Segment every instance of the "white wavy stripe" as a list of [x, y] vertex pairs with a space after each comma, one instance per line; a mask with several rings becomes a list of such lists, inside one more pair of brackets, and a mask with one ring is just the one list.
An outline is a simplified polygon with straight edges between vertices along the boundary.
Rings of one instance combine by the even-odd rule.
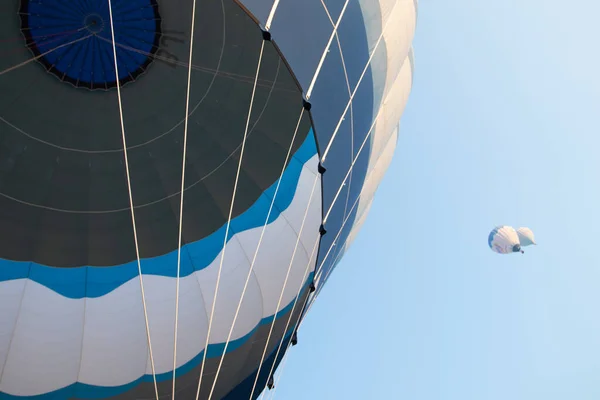
[[408, 100], [412, 87], [412, 79], [413, 71], [409, 56], [416, 26], [416, 9], [412, 0], [379, 0], [379, 21], [374, 16], [372, 2], [360, 0], [365, 18], [370, 49], [374, 46], [386, 21], [391, 18], [382, 39], [385, 45], [385, 52], [379, 50], [381, 45], [373, 59], [372, 71], [386, 70], [386, 76], [373, 74], [375, 92], [381, 92], [383, 100], [382, 104], [373, 104], [377, 109], [382, 108], [372, 132], [370, 157], [368, 167], [367, 178], [361, 191], [361, 196], [357, 209], [357, 216], [344, 246], [346, 250], [350, 247], [367, 218], [375, 193], [391, 162], [396, 148], [399, 122]]
[[351, 231], [344, 247], [346, 251], [354, 241], [366, 219], [376, 192], [392, 161], [395, 153], [399, 131], [399, 120], [405, 108], [412, 85], [412, 67], [407, 56], [392, 88], [383, 104], [371, 137], [371, 150], [367, 175], [360, 196], [355, 220]]
[[381, 106], [382, 108], [375, 125], [373, 131], [371, 138], [371, 149], [366, 178], [362, 189], [357, 211], [357, 219], [354, 225], [355, 227], [367, 207], [371, 202], [393, 158], [397, 144], [397, 140], [399, 133], [399, 121], [407, 103], [412, 84], [412, 67], [407, 56], [400, 73], [387, 97]]
[[398, 4], [394, 9], [390, 17], [391, 18], [383, 35], [383, 39], [387, 55], [387, 62], [384, 94], [383, 99], [387, 98], [389, 92], [399, 77], [404, 64], [408, 62], [407, 57], [409, 53], [414, 36], [416, 25], [416, 11], [412, 0], [399, 0]]
[[357, 236], [365, 222], [370, 211], [372, 205], [373, 199], [371, 199], [367, 204], [363, 206], [362, 214], [357, 214], [358, 216], [354, 223], [344, 246], [344, 253], [348, 250], [354, 242]]
[[388, 142], [386, 146], [380, 153], [377, 159], [370, 159], [373, 164], [368, 174], [361, 192], [357, 207], [356, 216], [350, 232], [344, 246], [345, 251], [351, 246], [360, 230], [365, 222], [373, 201], [376, 192], [382, 180], [386, 173], [393, 158], [397, 144], [398, 128], [396, 128], [391, 137], [388, 138]]
[[393, 159], [397, 145], [398, 129], [394, 129], [394, 134], [390, 137], [387, 145], [382, 153], [378, 157], [377, 161], [369, 172], [368, 178], [365, 182], [361, 191], [361, 197], [357, 209], [357, 215], [360, 217], [364, 211], [365, 205], [371, 201], [375, 195], [375, 194]]
[[[0, 282], [0, 364], [2, 377], [0, 391], [13, 395], [28, 396], [50, 392], [77, 382], [101, 386], [117, 386], [129, 383], [146, 374], [151, 374], [138, 277], [134, 278], [103, 297], [76, 299], [67, 298], [29, 279]], [[245, 336], [264, 318], [274, 314], [315, 178], [318, 159], [316, 154], [303, 168], [295, 195], [290, 205], [277, 219], [267, 226], [253, 272], [253, 277], [247, 289], [231, 340]], [[211, 310], [220, 254], [208, 267], [180, 280], [180, 306], [177, 362], [179, 367], [189, 361], [203, 350], [208, 327], [207, 315]], [[223, 343], [227, 338], [262, 227], [238, 233], [227, 244], [210, 343]], [[153, 352], [157, 374], [172, 370], [175, 291], [175, 278], [145, 274], [144, 279]], [[308, 260], [310, 253], [304, 249], [312, 246], [317, 237], [321, 218], [321, 183], [317, 182], [281, 305], [280, 310], [295, 299], [307, 266], [313, 271], [316, 259]], [[181, 256], [190, 256], [186, 251]]]
[[381, 101], [385, 99], [398, 77], [401, 69], [410, 50], [416, 27], [416, 10], [412, 0], [398, 0], [395, 8], [396, 1], [381, 0], [380, 4], [381, 10], [376, 15], [368, 16], [374, 13], [371, 0], [361, 6], [365, 15], [367, 35], [371, 52], [382, 32], [383, 27], [387, 24], [380, 43], [373, 57], [371, 65], [374, 95], [374, 102], [373, 107], [375, 112], [379, 109]]
[[359, 0], [359, 3], [363, 16], [367, 37], [369, 52], [372, 52], [384, 26], [387, 19], [389, 18], [396, 1], [408, 1], [406, 0]]
[[412, 87], [412, 67], [408, 56], [407, 56], [392, 87], [388, 92], [384, 101], [380, 106], [382, 108], [379, 114], [371, 136], [371, 146], [369, 164], [369, 171], [374, 165], [388, 143], [390, 137], [398, 127], [399, 122], [403, 112], [407, 104]]
[[393, 158], [397, 142], [398, 129], [396, 129], [393, 135], [389, 138], [389, 142], [385, 149], [380, 155], [370, 172], [370, 174], [365, 181], [363, 188], [361, 192], [357, 207], [356, 216], [349, 234], [343, 246], [344, 253], [350, 248], [365, 223], [372, 206], [375, 194]]

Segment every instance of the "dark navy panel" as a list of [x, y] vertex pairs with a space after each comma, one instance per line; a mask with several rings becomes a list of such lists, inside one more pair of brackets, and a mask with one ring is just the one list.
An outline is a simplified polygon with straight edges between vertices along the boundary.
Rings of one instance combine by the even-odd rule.
[[[344, 186], [344, 180], [359, 149], [370, 129], [374, 118], [373, 78], [371, 68], [367, 68], [353, 99], [353, 120], [348, 110], [332, 143], [331, 148], [323, 164], [326, 169], [323, 179], [323, 210], [324, 216], [333, 204], [331, 212], [325, 225], [327, 232], [321, 239], [317, 266], [320, 268], [325, 256], [335, 241], [342, 247], [350, 230], [346, 229], [338, 236], [346, 216], [350, 215], [346, 222], [346, 226], [351, 227], [355, 218], [355, 211], [349, 214], [350, 209], [358, 196], [363, 186], [367, 169], [370, 150], [370, 140], [367, 141], [360, 155], [355, 161], [350, 180]], [[348, 92], [338, 46], [334, 41], [322, 69], [311, 99], [313, 106], [312, 112], [317, 136], [321, 152], [323, 152], [332, 139], [332, 135], [348, 103]], [[361, 9], [357, 1], [351, 1], [342, 20], [339, 33], [342, 46], [346, 70], [350, 83], [351, 90], [355, 90], [358, 81], [369, 60], [368, 43]], [[331, 253], [322, 267], [325, 273], [333, 261]], [[342, 190], [334, 204], [334, 198], [341, 186]], [[351, 130], [351, 121], [354, 126]]]
[[269, 15], [275, 0], [241, 0], [240, 3], [254, 18], [256, 18], [259, 24], [264, 27]]
[[[341, 192], [340, 197], [344, 196], [344, 200], [338, 198], [337, 202], [345, 201], [344, 210], [340, 204], [336, 204], [332, 210], [329, 223], [335, 220], [339, 222], [341, 220], [344, 225], [335, 244], [327, 246], [327, 250], [331, 247], [331, 251], [326, 260], [321, 259], [319, 266], [323, 262], [322, 271], [323, 277], [320, 281], [320, 291], [328, 278], [330, 277], [331, 270], [336, 267], [342, 257], [346, 242], [346, 240], [351, 232], [355, 221], [360, 216], [356, 215], [360, 198], [370, 159], [370, 145], [376, 128], [375, 124], [371, 123], [362, 134], [360, 129], [355, 130], [354, 157], [356, 161], [351, 174], [347, 182], [347, 187]], [[381, 99], [384, 87], [375, 87], [373, 93], [364, 93], [366, 89], [361, 86], [358, 90], [355, 99], [358, 103], [363, 96], [373, 96], [378, 102], [373, 118], [377, 118], [379, 112]], [[386, 50], [381, 41], [381, 45], [376, 50], [376, 55], [373, 59], [380, 58], [379, 53], [386, 54]], [[365, 145], [361, 152], [357, 157], [358, 152], [367, 132], [369, 136]], [[373, 70], [379, 67], [371, 65], [367, 73], [373, 74]], [[322, 242], [323, 246], [334, 238], [324, 238]]]
[[[233, 390], [221, 400], [255, 400], [262, 394], [261, 390], [266, 386], [269, 379], [269, 371], [274, 364], [276, 366], [272, 369], [276, 371], [283, 359], [287, 350], [285, 347], [289, 342], [292, 332], [290, 332], [283, 338], [284, 342], [284, 346], [282, 346], [282, 350], [277, 354], [276, 350], [264, 361], [263, 366], [259, 374], [258, 381], [256, 377], [258, 369], [249, 376], [243, 381]], [[255, 380], [257, 388], [251, 398], [249, 397], [249, 393], [251, 393]]]
[[[326, 275], [333, 264], [335, 257], [334, 250], [324, 259], [331, 246], [344, 246], [349, 233], [356, 217], [357, 206], [352, 209], [357, 202], [364, 184], [368, 167], [370, 151], [370, 140], [373, 113], [363, 113], [362, 110], [372, 110], [373, 102], [373, 87], [361, 84], [356, 92], [353, 102], [354, 109], [361, 110], [361, 113], [355, 113], [353, 140], [350, 134], [340, 135], [342, 128], [334, 140], [335, 151], [330, 152], [324, 164], [327, 170], [323, 177], [324, 197], [324, 212], [332, 208], [325, 225], [328, 234], [322, 237], [318, 263], [321, 273]], [[344, 186], [344, 180], [350, 167], [354, 159], [351, 176], [347, 178]], [[343, 189], [334, 203], [335, 196], [340, 186]], [[370, 79], [370, 67], [364, 77]], [[353, 149], [353, 156], [348, 156], [349, 149]], [[365, 114], [369, 114], [371, 118], [362, 118]], [[364, 142], [365, 144], [359, 154], [360, 147]], [[338, 235], [343, 226], [342, 232]]]
[[[344, 52], [346, 72], [342, 64], [337, 39], [333, 40], [320, 71], [310, 98], [312, 106], [311, 113], [321, 154], [327, 147], [349, 99], [345, 73], [349, 76], [351, 91], [355, 88], [369, 60], [369, 46], [361, 8], [358, 0], [350, 0], [339, 28], [338, 33], [342, 47], [348, 50]], [[273, 36], [304, 90], [308, 90], [332, 30], [331, 22], [324, 10], [320, 0], [310, 0], [301, 2], [280, 2], [272, 27]], [[350, 112], [346, 115], [324, 164], [327, 171], [323, 178], [323, 213], [328, 210], [352, 163], [353, 157], [369, 130], [374, 116], [373, 80], [370, 68], [364, 75], [354, 99], [354, 134], [352, 134]], [[326, 225], [327, 233], [322, 239], [319, 252], [319, 265], [333, 242], [349, 209], [346, 205], [354, 201], [363, 186], [371, 143], [367, 143], [361, 156], [355, 164], [352, 179], [343, 190], [337, 201]], [[331, 18], [335, 20], [341, 11], [344, 1], [329, 1], [332, 10], [338, 10]], [[355, 216], [352, 212], [346, 223], [348, 227], [352, 226]], [[342, 232], [337, 239], [343, 243], [348, 233]]]
[[[310, 100], [312, 105], [311, 112], [315, 127], [315, 131], [320, 148], [321, 154], [324, 152], [350, 99], [350, 95], [345, 75], [344, 65], [341, 58], [338, 43], [334, 40], [331, 46], [330, 51], [324, 61], [317, 83], [314, 88], [312, 96]], [[338, 136], [349, 136], [350, 130], [348, 124], [344, 129], [339, 129]], [[331, 149], [332, 152], [337, 153], [343, 151], [337, 143]], [[350, 113], [348, 112], [344, 122], [350, 124]], [[340, 143], [345, 143], [343, 138]], [[349, 147], [346, 153], [350, 153]], [[347, 63], [353, 60], [346, 60]], [[332, 164], [328, 160], [327, 164]]]
[[277, 43], [305, 92], [309, 87], [333, 29], [330, 21], [322, 5], [320, 0], [308, 0], [296, 1], [282, 0], [279, 4], [271, 29], [273, 36], [273, 40]]
[[[337, 31], [344, 52], [344, 56], [346, 60], [346, 67], [349, 78], [351, 89], [354, 90], [363, 71], [368, 62], [370, 55], [368, 49], [367, 35], [362, 10], [358, 0], [350, 0]], [[361, 82], [361, 85], [367, 85], [372, 89], [373, 85], [372, 81], [369, 77], [365, 76]], [[361, 110], [362, 115], [365, 110]], [[381, 70], [376, 73], [380, 74]]]
[[[67, 2], [57, 2], [53, 0], [22, 0], [20, 12], [23, 33], [30, 49], [47, 70], [62, 80], [67, 81], [76, 86], [92, 89], [107, 89], [116, 86], [116, 75], [114, 61], [109, 8], [107, 0], [71, 0]], [[119, 57], [119, 79], [122, 85], [134, 80], [148, 68], [159, 45], [161, 30], [161, 20], [156, 0], [112, 0], [115, 42], [122, 46], [133, 47], [139, 51], [117, 51]]]
[[336, 23], [343, 9], [344, 5], [347, 1], [352, 2], [356, 2], [359, 0], [324, 0], [323, 2], [327, 8], [327, 10], [329, 13], [332, 19], [334, 24]]

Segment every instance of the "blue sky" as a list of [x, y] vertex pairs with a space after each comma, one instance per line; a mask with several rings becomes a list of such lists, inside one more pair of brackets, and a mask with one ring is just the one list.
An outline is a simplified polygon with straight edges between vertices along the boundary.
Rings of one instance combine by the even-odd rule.
[[[495, 0], [421, 0], [415, 43], [416, 71], [413, 90], [403, 118], [396, 156], [379, 190], [367, 223], [326, 286], [299, 333], [299, 345], [292, 349], [275, 397], [288, 400], [386, 399], [437, 400], [600, 399], [600, 252], [596, 239], [600, 234], [600, 77], [600, 56], [598, 51], [600, 3], [592, 0]], [[498, 256], [487, 247], [487, 233], [497, 224], [532, 227], [540, 246], [526, 248], [525, 255]]]

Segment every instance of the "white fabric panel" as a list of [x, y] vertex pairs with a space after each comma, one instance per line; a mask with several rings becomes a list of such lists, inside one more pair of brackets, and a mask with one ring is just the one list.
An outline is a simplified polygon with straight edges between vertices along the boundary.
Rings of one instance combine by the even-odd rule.
[[21, 303], [23, 292], [25, 290], [26, 280], [17, 280], [14, 285], [6, 286], [0, 286], [0, 321], [3, 321], [0, 324], [0, 376], [2, 376], [2, 372], [5, 364], [13, 332], [17, 319], [18, 313]]
[[[219, 343], [225, 341], [231, 327], [243, 290], [251, 265], [251, 261], [254, 256], [255, 248], [250, 252], [245, 251], [243, 243], [251, 237], [257, 239], [260, 235], [260, 230], [254, 235], [240, 235], [235, 238], [237, 244], [246, 256], [245, 260], [240, 260], [237, 268], [222, 276], [222, 284], [219, 293], [215, 315], [223, 313], [222, 320], [217, 324], [216, 318], [212, 327], [220, 326], [223, 332], [217, 334], [218, 330], [212, 330], [210, 343]], [[264, 316], [263, 304], [264, 298], [255, 270], [259, 261], [257, 258], [244, 296], [231, 338], [231, 340], [239, 339], [256, 327]], [[273, 224], [284, 222], [278, 219], [268, 226], [265, 233], [273, 229]], [[261, 246], [261, 251], [269, 251], [264, 245], [269, 243], [263, 239]], [[206, 301], [212, 304], [212, 296]], [[212, 338], [225, 338], [216, 340]]]
[[388, 92], [387, 97], [381, 106], [382, 108], [375, 126], [371, 135], [371, 149], [369, 165], [369, 170], [379, 157], [389, 140], [390, 136], [398, 126], [400, 117], [406, 106], [412, 86], [412, 66], [407, 56], [393, 85]]
[[[123, 384], [134, 380], [145, 373], [148, 354], [145, 323], [139, 278], [134, 278], [110, 293], [102, 297], [86, 299], [85, 310], [85, 326], [83, 340], [83, 348], [79, 381], [85, 383], [108, 386]], [[44, 292], [39, 294], [37, 301], [43, 305], [47, 299], [60, 296], [46, 287]], [[53, 360], [44, 358], [39, 361], [47, 367]], [[165, 278], [164, 287], [173, 287]], [[48, 314], [55, 313], [57, 309], [48, 309]], [[45, 392], [58, 388], [45, 388]], [[23, 370], [22, 375], [28, 374]]]
[[526, 227], [521, 227], [516, 230], [520, 241], [521, 246], [537, 245], [536, 244], [534, 234], [531, 229], [530, 229]]
[[344, 248], [344, 253], [352, 245], [365, 222], [372, 205], [373, 199], [371, 198], [363, 207], [362, 214], [356, 214], [360, 217], [354, 222], [353, 227], [346, 241]]
[[[378, 49], [373, 61], [372, 69], [378, 70], [377, 63], [382, 61], [378, 54], [385, 54], [386, 72], [385, 79], [374, 74], [374, 81], [375, 91], [379, 90], [380, 81], [385, 80], [385, 86], [383, 90], [383, 103], [373, 105], [381, 110], [372, 132], [371, 143], [371, 150], [367, 176], [362, 190], [357, 212], [358, 217], [344, 247], [348, 249], [365, 220], [372, 202], [373, 197], [392, 160], [397, 142], [399, 120], [406, 106], [412, 85], [413, 66], [411, 60], [411, 45], [416, 25], [416, 10], [413, 1], [398, 0], [398, 4], [392, 0], [380, 0], [382, 27], [387, 18], [391, 18], [383, 34], [383, 42], [380, 46], [385, 45], [385, 52]], [[377, 41], [378, 35], [369, 30], [369, 34]]]
[[[0, 388], [3, 392], [16, 393], [26, 390], [29, 395], [43, 394], [45, 387], [66, 386], [77, 380], [81, 350], [84, 321], [84, 299], [72, 300], [58, 295], [46, 296], [50, 290], [34, 281], [29, 281], [26, 286], [14, 333], [0, 384]], [[17, 282], [17, 286], [21, 286], [23, 282]]]
[[[407, 34], [410, 38], [408, 43], [412, 42], [412, 37], [414, 33], [416, 21], [416, 10], [414, 0], [378, 0], [379, 8], [373, 5], [374, 0], [359, 0], [365, 24], [370, 53], [372, 52], [387, 22], [387, 27], [384, 33], [384, 41], [396, 44], [392, 46], [386, 46], [388, 49], [388, 56], [394, 56], [393, 52], [400, 49], [397, 44], [403, 42], [403, 36]], [[398, 34], [402, 34], [400, 41], [396, 40], [392, 40], [393, 36]], [[404, 60], [404, 56], [398, 54], [400, 61]], [[410, 46], [403, 46], [407, 48]]]
[[[24, 396], [54, 391], [77, 381], [91, 385], [108, 386], [123, 385], [151, 372], [139, 278], [135, 277], [108, 294], [97, 298], [72, 299], [64, 297], [34, 281], [23, 279], [0, 282], [2, 322], [15, 320], [22, 292], [23, 301], [0, 385], [0, 390], [10, 394]], [[249, 283], [231, 340], [245, 336], [265, 317], [271, 316], [285, 307], [294, 299], [305, 278], [307, 266], [313, 272], [317, 254], [310, 260], [305, 248], [312, 248], [318, 236], [318, 229], [321, 219], [321, 183], [318, 175], [306, 220], [280, 307], [276, 308], [313, 185], [318, 158], [315, 154], [302, 171], [295, 195], [289, 207], [266, 228], [252, 279]], [[177, 366], [183, 365], [202, 351], [206, 338], [217, 273], [221, 259], [220, 253], [207, 268], [180, 279], [180, 309]], [[209, 343], [222, 343], [226, 341], [262, 228], [261, 226], [234, 235], [227, 245], [211, 334]], [[156, 373], [172, 371], [176, 279], [168, 277], [144, 275], [144, 285]], [[1, 344], [7, 348], [13, 328], [9, 322], [0, 327]], [[185, 251], [181, 257], [190, 256]]]
[[389, 145], [390, 141], [394, 136], [397, 140], [399, 128], [399, 125], [397, 125], [390, 130], [386, 130], [384, 124], [379, 124], [374, 127], [372, 135], [371, 150], [369, 162], [368, 167], [368, 175], [373, 168], [374, 168], [382, 154], [386, 151], [386, 149]]
[[[294, 299], [303, 280], [308, 266], [308, 273], [314, 270], [316, 259], [316, 254], [309, 260], [310, 253], [318, 236], [318, 228], [321, 222], [321, 192], [320, 177], [311, 173], [303, 173], [300, 178], [295, 199], [305, 206], [294, 208], [290, 207], [281, 214], [286, 223], [279, 228], [275, 227], [265, 233], [261, 250], [258, 255], [255, 271], [263, 293], [264, 305], [263, 316], [267, 317], [274, 314], [290, 263], [294, 248], [298, 242], [288, 280], [281, 303], [280, 309]], [[310, 161], [316, 164], [318, 160], [317, 155]], [[278, 269], [268, 266], [272, 264], [279, 265]], [[314, 191], [311, 199], [311, 191], [314, 184]], [[255, 249], [256, 244], [248, 246]], [[298, 235], [302, 228], [299, 242]], [[304, 228], [302, 225], [304, 219]], [[310, 206], [308, 202], [310, 198]]]
[[385, 175], [390, 164], [393, 158], [397, 143], [398, 129], [395, 129], [393, 136], [389, 138], [388, 143], [384, 150], [374, 162], [365, 180], [364, 184], [357, 207], [356, 218], [353, 224], [352, 230], [345, 244], [345, 249], [348, 249], [355, 236], [365, 220], [372, 203], [373, 199], [381, 181]]
[[[302, 233], [300, 243], [308, 256], [312, 251], [314, 244], [314, 226], [318, 230], [321, 223], [321, 199], [322, 201], [320, 174], [312, 170], [311, 173], [302, 174], [300, 178], [296, 194], [295, 195], [300, 203], [305, 204], [304, 208], [293, 208], [289, 207], [281, 213], [285, 219], [290, 225], [296, 233], [300, 232], [303, 220], [306, 214], [306, 219]], [[318, 165], [318, 156], [315, 156], [311, 161], [315, 167]], [[310, 208], [307, 215], [306, 208], [308, 204], [310, 198]]]
[[364, 184], [357, 207], [357, 217], [354, 222], [351, 230], [344, 245], [344, 252], [349, 249], [365, 222], [372, 205], [375, 194], [393, 158], [396, 147], [398, 134], [398, 129], [395, 129], [393, 134], [389, 139], [387, 145], [374, 164], [365, 180]]
[[[362, 5], [363, 12], [370, 22], [366, 26], [370, 52], [375, 51], [371, 64], [374, 93], [375, 95], [373, 107], [375, 113], [379, 109], [381, 100], [386, 98], [397, 77], [410, 49], [416, 25], [416, 13], [414, 4], [412, 0], [382, 0], [380, 5], [382, 8], [379, 15], [377, 7], [373, 7], [371, 1]], [[374, 48], [381, 35], [382, 39], [376, 50]]]
[[407, 56], [405, 61], [395, 82], [383, 103], [371, 135], [371, 150], [369, 168], [371, 168], [386, 145], [390, 137], [398, 127], [401, 116], [405, 109], [412, 86], [412, 66]]
[[[176, 280], [172, 279], [167, 283], [162, 276], [146, 275], [144, 279], [148, 317], [156, 373], [165, 373], [173, 370], [173, 357], [174, 335], [176, 291]], [[180, 279], [179, 311], [177, 349], [177, 359], [178, 365], [182, 365], [189, 361], [197, 354], [201, 352], [206, 341], [206, 328], [208, 324], [206, 314], [201, 311], [204, 303], [199, 283], [195, 276], [191, 275]], [[152, 369], [150, 358], [147, 357], [145, 373], [151, 375]], [[187, 255], [182, 251], [182, 258]], [[146, 333], [143, 329], [144, 341]]]
[[396, 129], [395, 134], [390, 137], [387, 145], [376, 161], [373, 167], [369, 172], [364, 184], [358, 206], [357, 215], [360, 217], [367, 203], [370, 203], [374, 196], [393, 158], [397, 143], [398, 129]]
[[[379, 5], [380, 9], [381, 17], [382, 22], [387, 20], [389, 17], [394, 7], [397, 2], [406, 1], [413, 1], [411, 0], [378, 0]], [[367, 3], [371, 2], [372, 4], [372, 0], [366, 0]]]
[[[222, 265], [221, 274], [209, 343], [218, 343], [226, 340], [239, 300], [239, 295], [231, 295], [241, 293], [250, 264], [238, 240], [233, 238], [227, 244], [225, 250], [225, 257]], [[196, 273], [201, 289], [205, 304], [206, 315], [210, 318], [222, 254], [221, 252], [209, 267]], [[260, 228], [253, 228], [253, 234], [260, 234]], [[208, 330], [208, 323], [203, 328], [204, 332]], [[260, 320], [260, 314], [257, 319]]]
[[399, 130], [399, 121], [408, 100], [412, 85], [412, 64], [410, 60], [411, 55], [407, 55], [398, 75], [381, 107], [380, 113], [371, 133], [371, 150], [367, 174], [357, 207], [357, 218], [354, 223], [353, 228], [343, 248], [348, 249], [365, 220], [376, 191], [388, 168], [393, 158], [396, 147]]
[[362, 190], [357, 212], [360, 219], [365, 208], [371, 201], [392, 160], [396, 146], [399, 131], [398, 120], [405, 107], [411, 89], [412, 81], [412, 66], [407, 57], [405, 62], [395, 83], [383, 104], [372, 134], [371, 141], [371, 151], [368, 168], [367, 177]]
[[372, 204], [376, 192], [381, 182], [387, 171], [395, 153], [399, 131], [397, 126], [388, 138], [384, 148], [379, 150], [377, 154], [373, 154], [369, 162], [369, 170], [362, 189], [357, 207], [357, 217], [354, 222], [352, 229], [343, 248], [346, 250], [350, 247], [365, 221]]
[[410, 62], [408, 57], [406, 57], [398, 76], [388, 93], [383, 104], [384, 109], [378, 120], [384, 120], [387, 131], [391, 132], [398, 124], [406, 106], [410, 92], [412, 88], [412, 65]]
[[399, 0], [398, 4], [394, 9], [391, 18], [383, 35], [383, 39], [387, 54], [386, 83], [383, 98], [386, 98], [392, 87], [401, 73], [401, 69], [408, 61], [407, 59], [416, 28], [416, 12], [413, 1]]
[[[373, 91], [374, 95], [373, 104], [374, 112], [379, 108], [379, 104], [382, 100], [386, 79], [385, 72], [388, 61], [387, 60], [388, 56], [386, 52], [386, 47], [383, 38], [376, 50], [375, 46], [382, 32], [385, 22], [389, 17], [389, 11], [386, 15], [382, 15], [379, 5], [374, 5], [372, 0], [367, 1], [359, 0], [360, 5], [364, 20], [369, 54], [372, 54], [372, 58], [370, 68], [373, 72], [371, 76], [373, 83]], [[394, 4], [396, 0], [391, 0], [391, 3]]]
[[[211, 332], [210, 343], [221, 343], [226, 340], [234, 320], [236, 311], [242, 295], [256, 246], [249, 251], [244, 247], [244, 243], [250, 240], [257, 244], [260, 236], [260, 229], [253, 235], [238, 235], [229, 242], [235, 242], [236, 251], [243, 252], [244, 258], [238, 257], [236, 268], [229, 268], [227, 272], [223, 269]], [[246, 335], [259, 324], [263, 316], [263, 295], [255, 271], [257, 264], [255, 263], [248, 285], [244, 294], [238, 316], [230, 340], [236, 340]], [[210, 315], [216, 282], [216, 271], [207, 279], [203, 276], [198, 276], [202, 281], [203, 288], [210, 286], [209, 292], [202, 291], [207, 305], [207, 316], [210, 317]], [[269, 231], [274, 223], [281, 223], [281, 219], [278, 219], [266, 228], [265, 233]], [[232, 262], [228, 255], [227, 249], [224, 263], [228, 264]], [[260, 251], [270, 251], [265, 246], [264, 237]], [[208, 321], [202, 329], [207, 332], [208, 326]]]
[[390, 16], [393, 8], [397, 1], [408, 1], [406, 0], [378, 0], [379, 7], [373, 5], [374, 0], [359, 0], [360, 6], [363, 14], [369, 47], [369, 51], [372, 52], [385, 24], [385, 22]]
[[507, 226], [504, 226], [496, 228], [497, 232], [493, 238], [491, 245], [492, 250], [498, 253], [503, 254], [509, 254], [513, 253], [513, 249], [515, 245], [519, 244], [519, 239], [518, 235], [516, 231], [513, 227]]
[[[277, 305], [295, 246], [297, 241], [297, 234], [287, 224], [280, 226], [278, 230], [273, 229], [269, 234], [269, 242], [270, 246], [265, 246], [266, 251], [259, 253], [260, 262], [255, 267], [255, 272], [259, 282], [263, 293], [264, 305], [263, 315], [266, 317], [274, 314], [276, 310]], [[295, 257], [292, 271], [302, 264], [305, 268], [308, 261], [308, 257], [299, 244]], [[269, 268], [270, 263], [280, 266], [277, 268]], [[293, 283], [291, 275], [286, 286]], [[319, 228], [313, 226], [313, 232]], [[278, 237], [278, 241], [272, 240]]]

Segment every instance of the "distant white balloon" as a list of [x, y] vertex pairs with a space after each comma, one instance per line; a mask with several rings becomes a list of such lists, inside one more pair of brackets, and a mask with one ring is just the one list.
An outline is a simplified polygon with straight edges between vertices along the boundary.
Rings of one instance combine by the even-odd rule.
[[530, 228], [525, 227], [517, 228], [517, 232], [521, 246], [538, 245], [535, 241], [534, 235]]
[[502, 254], [506, 254], [518, 252], [524, 253], [522, 251], [518, 233], [513, 227], [507, 226], [498, 226], [491, 231], [488, 238], [488, 245], [493, 251]]

